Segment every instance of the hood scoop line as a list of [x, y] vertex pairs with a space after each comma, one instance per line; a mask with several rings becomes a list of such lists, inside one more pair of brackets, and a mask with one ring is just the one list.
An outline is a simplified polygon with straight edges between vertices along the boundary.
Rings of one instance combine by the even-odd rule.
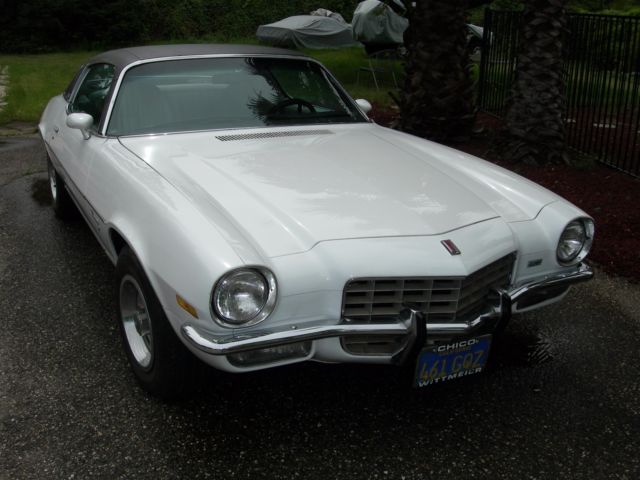
[[214, 137], [221, 141], [235, 141], [244, 140], [261, 139], [281, 137], [291, 137], [300, 136], [333, 134], [332, 131], [325, 129], [312, 129], [308, 130], [297, 130], [266, 132], [241, 134], [221, 135]]

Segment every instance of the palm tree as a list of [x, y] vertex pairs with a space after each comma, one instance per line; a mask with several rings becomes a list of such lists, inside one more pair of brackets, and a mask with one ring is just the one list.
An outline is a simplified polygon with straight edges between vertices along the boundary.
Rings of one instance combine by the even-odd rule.
[[565, 74], [563, 62], [563, 44], [568, 22], [566, 8], [567, 0], [525, 0], [516, 73], [505, 118], [505, 127], [500, 136], [498, 145], [503, 157], [511, 161], [532, 164], [559, 163], [568, 161], [565, 145], [565, 134], [563, 118], [565, 93]]
[[465, 12], [468, 2], [464, 0], [419, 0], [408, 12], [410, 24], [405, 36], [407, 55], [405, 62], [405, 84], [396, 101], [400, 109], [400, 116], [395, 126], [400, 129], [416, 135], [439, 141], [447, 141], [463, 139], [469, 136], [475, 118], [474, 93], [467, 43], [467, 29], [465, 23]]

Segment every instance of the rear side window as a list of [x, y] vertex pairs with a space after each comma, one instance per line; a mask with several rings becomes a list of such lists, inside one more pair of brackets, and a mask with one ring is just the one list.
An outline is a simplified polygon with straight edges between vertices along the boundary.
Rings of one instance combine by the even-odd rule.
[[99, 123], [107, 96], [109, 92], [113, 79], [115, 71], [115, 66], [108, 64], [97, 64], [89, 67], [88, 71], [81, 84], [73, 100], [70, 105], [70, 112], [81, 112], [89, 114], [93, 117], [95, 126]]

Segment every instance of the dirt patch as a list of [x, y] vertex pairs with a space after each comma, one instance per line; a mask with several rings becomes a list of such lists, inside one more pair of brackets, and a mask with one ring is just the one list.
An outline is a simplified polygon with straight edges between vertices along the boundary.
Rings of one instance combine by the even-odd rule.
[[378, 124], [384, 126], [390, 126], [397, 117], [398, 119], [399, 113], [397, 109], [383, 109], [378, 105], [374, 103], [371, 111], [367, 115], [374, 121]]
[[6, 98], [6, 87], [8, 84], [8, 66], [0, 66], [0, 111], [6, 106], [5, 96]]
[[38, 129], [36, 124], [27, 122], [13, 121], [1, 126], [0, 127], [0, 137], [4, 137], [26, 135], [30, 135], [36, 133]]
[[[578, 169], [563, 165], [536, 167], [501, 162], [492, 157], [491, 144], [494, 129], [499, 125], [499, 121], [493, 117], [481, 114], [478, 118], [478, 126], [481, 132], [466, 143], [449, 145], [455, 148], [491, 161], [511, 170], [545, 187], [572, 202], [592, 216], [596, 224], [596, 235], [593, 249], [589, 257], [590, 261], [598, 264], [607, 272], [625, 277], [635, 281], [640, 281], [640, 180], [600, 164], [587, 169]], [[378, 123], [387, 127], [397, 115], [395, 111], [377, 112], [370, 116]]]

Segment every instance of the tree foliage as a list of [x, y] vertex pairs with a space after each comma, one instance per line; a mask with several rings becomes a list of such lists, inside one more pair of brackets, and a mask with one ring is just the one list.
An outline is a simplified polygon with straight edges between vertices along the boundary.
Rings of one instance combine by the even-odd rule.
[[[0, 52], [30, 53], [75, 48], [92, 48], [99, 49], [157, 41], [185, 40], [212, 37], [224, 39], [254, 36], [259, 24], [269, 23], [292, 15], [307, 14], [320, 6], [316, 0], [295, 0], [284, 2], [277, 2], [266, 0], [103, 0], [99, 2], [91, 2], [76, 0], [0, 0]], [[322, 7], [337, 11], [349, 20], [357, 4], [357, 0], [323, 0]]]

